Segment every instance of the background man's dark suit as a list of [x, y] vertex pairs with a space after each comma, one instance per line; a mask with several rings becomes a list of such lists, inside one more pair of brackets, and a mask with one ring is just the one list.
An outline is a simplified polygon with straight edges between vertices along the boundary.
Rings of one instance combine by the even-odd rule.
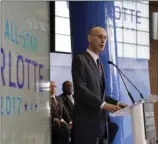
[[[106, 129], [106, 117], [105, 112], [101, 111], [100, 107], [104, 100], [105, 98], [105, 101], [111, 104], [117, 104], [117, 101], [113, 99], [110, 97], [104, 95], [105, 86], [104, 73], [102, 68], [103, 75], [101, 77], [100, 75], [98, 67], [89, 53], [85, 52], [85, 53], [74, 57], [73, 59], [72, 66], [72, 73], [74, 88], [74, 97], [75, 101], [74, 110], [73, 122], [72, 131], [73, 135], [72, 139], [74, 144], [86, 144], [86, 138], [88, 143], [89, 141], [90, 143], [90, 139], [96, 138], [104, 135], [104, 133]], [[84, 139], [84, 143], [82, 142], [83, 138]]]
[[66, 94], [62, 93], [64, 94], [62, 94], [59, 96], [62, 100], [65, 107], [71, 119], [72, 119], [73, 113], [73, 109], [74, 105], [73, 104]]
[[60, 98], [58, 97], [56, 97], [56, 99], [58, 103], [59, 108], [56, 106], [53, 100], [53, 98], [51, 98], [51, 110], [52, 126], [52, 140], [54, 143], [52, 144], [67, 144], [69, 140], [70, 131], [68, 125], [64, 123], [60, 124], [60, 126], [54, 122], [55, 117], [56, 118], [60, 120], [63, 119], [69, 124], [70, 121], [71, 123], [71, 119], [68, 114], [68, 113], [65, 108]]

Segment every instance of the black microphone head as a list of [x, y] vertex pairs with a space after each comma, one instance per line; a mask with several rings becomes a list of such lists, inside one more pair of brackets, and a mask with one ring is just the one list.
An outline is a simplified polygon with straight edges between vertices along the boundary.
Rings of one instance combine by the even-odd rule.
[[108, 64], [113, 64], [113, 62], [109, 61], [108, 60]]

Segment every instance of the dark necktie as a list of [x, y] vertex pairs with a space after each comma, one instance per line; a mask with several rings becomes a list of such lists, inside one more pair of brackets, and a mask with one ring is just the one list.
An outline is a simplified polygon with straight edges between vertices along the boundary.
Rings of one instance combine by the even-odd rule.
[[102, 70], [100, 60], [99, 58], [96, 60], [98, 68], [100, 75], [102, 75]]
[[59, 106], [57, 101], [55, 97], [52, 97], [53, 102], [59, 111]]
[[104, 89], [103, 80], [104, 79], [103, 74], [102, 66], [101, 65], [99, 57], [97, 60], [97, 64], [100, 76], [101, 80], [101, 85], [102, 93], [104, 93]]

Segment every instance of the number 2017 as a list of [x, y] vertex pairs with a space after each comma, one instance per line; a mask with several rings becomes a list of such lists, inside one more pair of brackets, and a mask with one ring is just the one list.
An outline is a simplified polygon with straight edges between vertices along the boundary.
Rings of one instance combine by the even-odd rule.
[[1, 96], [0, 101], [0, 114], [3, 115], [11, 115], [20, 114], [21, 104], [22, 100], [21, 102], [21, 97], [13, 96], [7, 96], [5, 97]]

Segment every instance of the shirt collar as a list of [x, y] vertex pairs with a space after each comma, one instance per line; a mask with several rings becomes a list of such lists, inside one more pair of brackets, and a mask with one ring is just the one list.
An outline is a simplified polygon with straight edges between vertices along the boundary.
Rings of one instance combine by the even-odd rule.
[[89, 49], [85, 50], [90, 54], [94, 61], [96, 62], [99, 57], [99, 56], [94, 53], [94, 52]]
[[55, 95], [51, 95], [51, 99], [52, 98], [54, 97], [55, 99]]
[[72, 93], [71, 95], [67, 95], [68, 97], [72, 97]]

